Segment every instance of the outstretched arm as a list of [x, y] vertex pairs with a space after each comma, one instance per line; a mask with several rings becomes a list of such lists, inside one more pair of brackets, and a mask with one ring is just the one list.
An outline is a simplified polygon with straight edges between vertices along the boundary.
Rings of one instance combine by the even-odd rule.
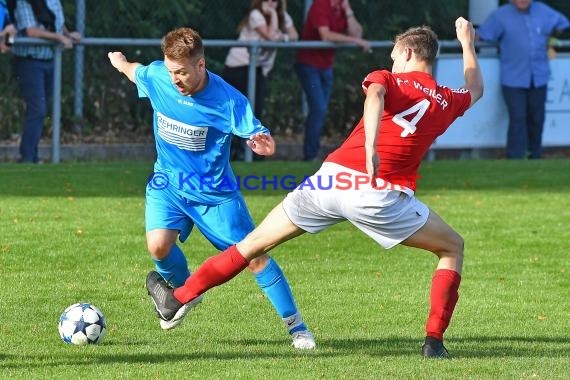
[[135, 62], [128, 62], [125, 56], [120, 52], [109, 52], [108, 55], [111, 64], [120, 72], [126, 75], [130, 81], [135, 82], [135, 71], [137, 67], [142, 64]]
[[463, 87], [469, 90], [471, 94], [471, 103], [470, 107], [474, 105], [483, 95], [483, 80], [480, 68], [477, 59], [474, 46], [475, 36], [475, 32], [472, 23], [460, 16], [455, 23], [457, 37], [462, 46], [463, 52], [464, 72], [465, 84]]
[[384, 108], [384, 97], [386, 93], [385, 87], [376, 83], [372, 83], [367, 87], [366, 98], [364, 104], [363, 118], [365, 135], [366, 166], [368, 175], [371, 180], [377, 175], [379, 167], [379, 158], [376, 149], [376, 143], [379, 131], [381, 118]]

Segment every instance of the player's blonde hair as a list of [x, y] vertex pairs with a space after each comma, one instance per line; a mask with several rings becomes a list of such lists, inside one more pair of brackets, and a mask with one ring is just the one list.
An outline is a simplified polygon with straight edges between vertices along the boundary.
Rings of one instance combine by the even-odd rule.
[[413, 27], [400, 34], [395, 37], [395, 44], [402, 48], [408, 47], [412, 50], [418, 60], [423, 61], [431, 65], [432, 65], [435, 60], [439, 47], [438, 38], [435, 32], [429, 26], [422, 26], [420, 27]]
[[190, 59], [192, 60], [203, 57], [204, 51], [202, 40], [198, 32], [190, 28], [182, 27], [171, 31], [164, 36], [161, 42], [161, 48], [164, 55], [172, 60]]

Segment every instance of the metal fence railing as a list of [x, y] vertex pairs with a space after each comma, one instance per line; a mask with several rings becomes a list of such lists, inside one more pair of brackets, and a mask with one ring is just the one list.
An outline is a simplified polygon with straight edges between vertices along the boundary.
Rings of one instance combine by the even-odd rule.
[[[224, 47], [243, 46], [249, 49], [251, 58], [249, 66], [248, 79], [248, 97], [252, 105], [255, 104], [255, 77], [256, 59], [259, 49], [264, 48], [290, 49], [307, 48], [360, 49], [358, 45], [314, 41], [280, 42], [252, 41], [222, 40], [204, 40], [204, 47]], [[54, 79], [52, 121], [52, 163], [60, 163], [61, 100], [62, 78], [62, 53], [63, 49], [61, 45], [54, 44]], [[156, 47], [160, 46], [160, 39], [135, 38], [84, 38], [77, 47], [82, 48], [86, 46], [135, 46]], [[83, 113], [83, 87], [82, 74], [83, 70], [82, 59], [82, 50], [77, 49], [75, 57], [74, 104], [74, 112], [77, 117], [81, 117]], [[15, 44], [53, 44], [45, 40], [35, 38], [17, 38]], [[393, 45], [393, 41], [370, 41], [371, 48], [391, 49]], [[458, 41], [448, 41], [440, 41], [440, 49], [460, 49]], [[560, 41], [559, 47], [570, 48], [570, 40]], [[478, 42], [476, 47], [494, 47], [492, 43]], [[251, 161], [251, 151], [245, 160]]]

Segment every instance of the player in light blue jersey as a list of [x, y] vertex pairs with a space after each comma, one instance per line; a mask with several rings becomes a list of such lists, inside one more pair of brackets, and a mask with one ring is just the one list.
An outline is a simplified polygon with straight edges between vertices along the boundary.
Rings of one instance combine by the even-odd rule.
[[[154, 131], [157, 153], [157, 159], [147, 185], [145, 218], [147, 243], [158, 273], [174, 287], [182, 286], [190, 274], [185, 256], [176, 241], [184, 242], [195, 225], [217, 249], [223, 250], [238, 242], [254, 229], [254, 225], [229, 162], [231, 140], [232, 134], [247, 139], [248, 146], [259, 155], [272, 155], [275, 150], [275, 143], [268, 130], [254, 116], [249, 102], [240, 92], [206, 69], [202, 41], [198, 33], [189, 28], [179, 28], [168, 33], [162, 40], [163, 61], [156, 61], [147, 66], [134, 62], [129, 62], [121, 52], [110, 52], [108, 56], [112, 65], [137, 85], [139, 96], [149, 98], [154, 111]], [[250, 264], [249, 268], [253, 273], [258, 284], [270, 300], [291, 334], [294, 347], [301, 349], [315, 349], [314, 337], [305, 324], [298, 310], [286, 279], [277, 263], [265, 254]], [[201, 297], [190, 305], [180, 309], [176, 316], [162, 317], [160, 323], [164, 330], [173, 328], [180, 324], [194, 304], [201, 302]]]

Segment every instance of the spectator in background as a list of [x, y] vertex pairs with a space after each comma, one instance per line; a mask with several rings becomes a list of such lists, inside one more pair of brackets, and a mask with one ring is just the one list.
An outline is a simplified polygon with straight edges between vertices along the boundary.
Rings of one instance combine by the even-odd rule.
[[8, 51], [12, 41], [16, 33], [16, 30], [11, 20], [7, 6], [5, 0], [0, 0], [0, 53], [4, 53]]
[[509, 116], [509, 122], [507, 138], [506, 155], [508, 159], [541, 158], [542, 148], [542, 136], [545, 117], [545, 105], [547, 97], [547, 85], [550, 73], [547, 51], [550, 36], [559, 33], [570, 25], [566, 17], [543, 3], [530, 0], [511, 0], [511, 2], [500, 7], [490, 14], [477, 30], [478, 36], [481, 40], [498, 42], [500, 51], [501, 81], [503, 93]]
[[[323, 128], [333, 83], [333, 66], [336, 49], [325, 49], [309, 48], [311, 49], [298, 49], [295, 68], [306, 96], [308, 105], [308, 113], [305, 123], [305, 134], [303, 151], [304, 155], [304, 160], [309, 161], [318, 159], [321, 132]], [[366, 53], [371, 49], [368, 41], [362, 39], [362, 28], [356, 18], [348, 0], [314, 0], [308, 12], [302, 34], [301, 40], [307, 41], [322, 40], [320, 41], [354, 43], [360, 45]]]
[[[39, 163], [38, 147], [44, 124], [44, 119], [48, 111], [48, 102], [52, 94], [53, 82], [53, 47], [44, 45], [15, 45], [13, 49], [16, 74], [20, 89], [20, 93], [26, 105], [26, 111], [20, 145], [20, 162], [27, 163]], [[80, 41], [80, 34], [76, 32], [69, 32], [65, 26], [63, 10], [60, 0], [9, 0], [9, 9], [13, 6], [14, 22], [17, 32], [17, 36], [38, 38], [42, 38], [62, 44], [67, 49], [72, 48], [74, 43]]]
[[[286, 0], [252, 0], [248, 13], [240, 22], [237, 29], [239, 33], [238, 41], [290, 41], [298, 39], [298, 34], [291, 17], [286, 10]], [[225, 65], [222, 76], [229, 83], [247, 97], [248, 93], [248, 68], [250, 60], [248, 47], [233, 47], [229, 51], [225, 61]], [[277, 49], [261, 49], [257, 59], [255, 97], [254, 112], [257, 118], [261, 118], [264, 108], [265, 88], [266, 78], [273, 67]], [[232, 145], [232, 159], [243, 158], [244, 148], [244, 142], [235, 136]], [[264, 156], [255, 155], [256, 159]]]

